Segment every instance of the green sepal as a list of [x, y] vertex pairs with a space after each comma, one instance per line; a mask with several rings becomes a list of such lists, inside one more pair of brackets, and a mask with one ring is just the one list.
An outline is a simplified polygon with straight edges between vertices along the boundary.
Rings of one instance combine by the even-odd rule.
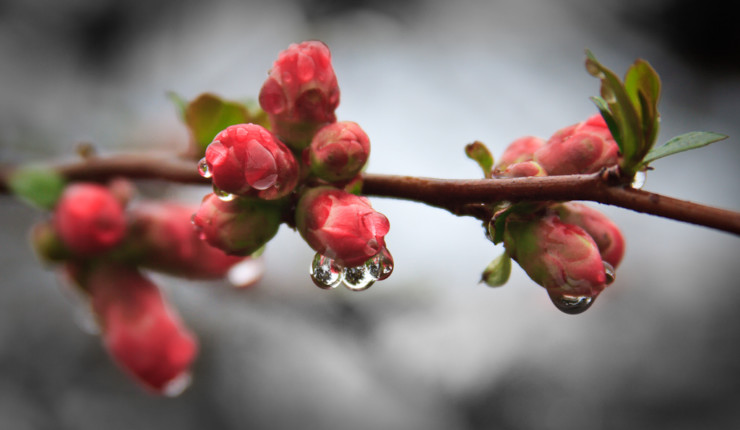
[[506, 219], [514, 210], [515, 206], [508, 202], [501, 202], [494, 209], [494, 214], [488, 225], [488, 233], [491, 240], [495, 245], [503, 242]]
[[652, 148], [644, 158], [640, 166], [641, 168], [658, 159], [663, 158], [678, 153], [706, 146], [712, 143], [723, 140], [729, 137], [720, 133], [695, 131], [683, 134], [675, 137], [666, 142], [664, 145]]
[[511, 259], [507, 252], [504, 252], [490, 263], [485, 269], [482, 274], [481, 281], [488, 285], [488, 286], [495, 287], [503, 286], [509, 279], [511, 271]]
[[19, 168], [11, 173], [8, 179], [8, 188], [19, 198], [32, 206], [45, 210], [49, 210], [53, 209], [65, 188], [66, 182], [65, 178], [53, 169], [47, 167], [31, 166]]
[[489, 149], [480, 141], [476, 141], [465, 146], [465, 151], [467, 156], [471, 159], [477, 162], [483, 171], [484, 177], [488, 179], [492, 177], [492, 170], [494, 162], [494, 159]]

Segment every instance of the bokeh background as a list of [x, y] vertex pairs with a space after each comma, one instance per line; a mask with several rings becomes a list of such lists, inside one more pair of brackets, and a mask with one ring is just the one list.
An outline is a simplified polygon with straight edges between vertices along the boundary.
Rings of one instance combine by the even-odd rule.
[[[155, 429], [168, 428], [371, 429], [505, 429], [738, 428], [740, 424], [740, 289], [740, 240], [735, 236], [617, 208], [601, 206], [623, 229], [629, 246], [616, 280], [584, 315], [568, 316], [554, 309], [544, 292], [516, 267], [508, 285], [494, 290], [478, 284], [481, 270], [502, 251], [486, 240], [479, 222], [408, 202], [374, 199], [372, 204], [392, 221], [387, 243], [397, 262], [394, 276], [364, 292], [322, 291], [313, 286], [306, 272], [312, 253], [295, 232], [284, 227], [265, 252], [266, 275], [258, 286], [242, 292], [219, 282], [200, 283], [155, 277], [201, 340], [202, 353], [194, 369], [194, 384], [178, 398], [157, 398], [138, 388], [109, 361], [97, 338], [79, 330], [72, 302], [62, 293], [53, 271], [38, 264], [27, 242], [27, 231], [43, 215], [5, 195], [0, 200], [0, 429]], [[596, 112], [588, 97], [598, 93], [598, 82], [583, 70], [585, 47], [620, 75], [638, 56], [649, 60], [663, 77], [661, 141], [691, 130], [728, 133], [732, 138], [707, 148], [656, 162], [645, 189], [740, 211], [740, 120], [740, 35], [730, 2], [678, 0], [476, 0], [307, 0], [266, 2], [109, 0], [0, 0], [0, 163], [72, 158], [76, 142], [92, 141], [100, 152], [182, 150], [187, 136], [164, 92], [172, 90], [190, 99], [205, 90], [235, 99], [255, 97], [276, 54], [293, 42], [319, 38], [329, 44], [342, 92], [338, 118], [360, 122], [374, 144], [369, 171], [451, 178], [478, 177], [478, 167], [464, 156], [463, 145], [477, 138], [499, 153], [515, 138], [531, 134], [545, 137]], [[143, 183], [142, 194], [197, 202], [207, 189]]]

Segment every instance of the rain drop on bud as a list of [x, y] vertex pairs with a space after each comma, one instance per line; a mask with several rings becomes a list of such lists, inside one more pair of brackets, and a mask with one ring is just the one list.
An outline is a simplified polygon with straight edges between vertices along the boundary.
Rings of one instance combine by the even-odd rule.
[[567, 314], [575, 315], [584, 312], [591, 307], [594, 301], [594, 297], [588, 296], [574, 296], [564, 295], [550, 294], [550, 299], [557, 309]]
[[389, 277], [393, 270], [393, 258], [386, 248], [383, 248], [380, 252], [370, 259], [366, 261], [365, 265], [369, 274], [377, 280], [383, 280]]
[[604, 269], [605, 269], [606, 281], [606, 285], [609, 285], [615, 281], [616, 275], [614, 267], [609, 263], [605, 261], [603, 261]]
[[234, 194], [228, 193], [222, 190], [214, 185], [213, 187], [213, 191], [216, 196], [221, 200], [227, 202], [234, 200], [236, 197]]
[[210, 178], [212, 177], [212, 173], [209, 169], [206, 158], [204, 156], [198, 163], [198, 171], [201, 176], [205, 178]]
[[631, 184], [631, 187], [635, 189], [640, 189], [645, 185], [646, 181], [647, 175], [645, 171], [638, 171], [635, 175]]
[[162, 391], [162, 395], [172, 398], [180, 395], [191, 385], [192, 381], [192, 375], [188, 372], [184, 372], [176, 377], [170, 381], [163, 387]]
[[343, 282], [345, 287], [353, 291], [361, 291], [370, 287], [376, 280], [370, 273], [366, 265], [362, 265], [354, 267], [345, 268], [343, 272]]
[[310, 275], [312, 280], [319, 288], [326, 289], [332, 289], [337, 287], [342, 282], [343, 276], [342, 267], [337, 264], [334, 260], [319, 253], [316, 253], [310, 268]]

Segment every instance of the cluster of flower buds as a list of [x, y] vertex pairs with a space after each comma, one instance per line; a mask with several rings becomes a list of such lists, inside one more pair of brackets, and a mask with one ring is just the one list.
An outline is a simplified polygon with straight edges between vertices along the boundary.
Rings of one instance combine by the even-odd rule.
[[61, 271], [83, 297], [93, 314], [102, 334], [104, 345], [114, 360], [129, 374], [153, 392], [171, 395], [180, 392], [189, 378], [189, 368], [197, 354], [197, 341], [166, 302], [157, 287], [140, 270], [149, 269], [177, 276], [200, 279], [220, 278], [245, 258], [231, 256], [201, 240], [193, 229], [190, 218], [195, 208], [168, 202], [128, 204], [134, 189], [129, 182], [118, 180], [107, 186], [90, 183], [70, 184], [60, 196], [50, 220], [38, 224], [33, 228], [32, 241], [40, 258], [49, 263], [58, 263]]
[[[573, 203], [541, 202], [522, 204], [501, 212], [498, 216], [505, 216], [503, 240], [507, 256], [518, 262], [532, 280], [546, 288], [552, 301], [561, 311], [572, 314], [583, 312], [590, 307], [595, 297], [614, 280], [615, 272], [624, 252], [624, 239], [618, 227], [602, 213], [583, 204]], [[493, 171], [494, 177], [521, 177], [593, 173], [617, 164], [619, 160], [618, 147], [602, 117], [597, 114], [580, 123], [566, 127], [558, 131], [546, 141], [538, 137], [528, 136], [516, 140], [507, 147]], [[495, 217], [491, 225], [497, 224]]]
[[339, 90], [328, 47], [317, 40], [291, 45], [278, 56], [260, 92], [259, 103], [268, 115], [271, 131], [258, 124], [239, 124], [230, 126], [216, 135], [199, 164], [200, 175], [212, 180], [214, 193], [206, 196], [193, 219], [200, 236], [210, 244], [234, 255], [249, 255], [261, 249], [276, 233], [281, 223], [295, 226], [306, 241], [317, 253], [311, 265], [311, 278], [323, 289], [334, 288], [341, 284], [352, 290], [362, 290], [390, 275], [394, 261], [385, 246], [384, 238], [390, 228], [387, 218], [373, 209], [368, 200], [354, 194], [361, 186], [361, 172], [368, 160], [370, 148], [369, 138], [359, 125], [350, 121], [336, 122], [335, 110], [339, 102]]

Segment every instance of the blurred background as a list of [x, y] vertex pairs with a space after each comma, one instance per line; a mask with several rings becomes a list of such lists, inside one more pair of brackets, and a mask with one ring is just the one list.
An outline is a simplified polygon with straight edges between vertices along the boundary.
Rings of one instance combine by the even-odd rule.
[[[318, 290], [307, 276], [312, 253], [295, 232], [283, 227], [264, 255], [267, 273], [255, 288], [237, 291], [220, 282], [202, 283], [155, 277], [202, 344], [192, 386], [177, 398], [159, 398], [142, 391], [110, 362], [97, 337], [83, 333], [75, 322], [75, 307], [62, 292], [53, 271], [38, 264], [26, 240], [30, 226], [44, 216], [7, 196], [0, 197], [0, 429], [306, 428], [311, 429], [497, 429], [738, 428], [740, 424], [740, 312], [740, 238], [708, 229], [605, 206], [599, 207], [623, 227], [628, 251], [613, 283], [586, 314], [571, 317], [555, 310], [544, 291], [515, 266], [509, 285], [494, 290], [478, 283], [482, 269], [502, 251], [486, 240], [479, 222], [408, 202], [373, 198], [373, 205], [392, 220], [387, 242], [397, 264], [393, 276], [362, 293]], [[480, 139], [499, 155], [510, 141], [527, 134], [545, 137], [596, 112], [588, 97], [598, 93], [598, 82], [583, 69], [585, 47], [621, 75], [638, 56], [651, 62], [663, 79], [661, 142], [690, 130], [716, 131], [732, 137], [707, 148], [656, 162], [644, 189], [740, 211], [740, 120], [740, 32], [728, 2], [680, 0], [488, 0], [304, 0], [271, 2], [104, 0], [0, 0], [0, 163], [72, 159], [76, 142], [92, 141], [102, 154], [126, 151], [181, 151], [188, 137], [165, 93], [172, 90], [190, 99], [207, 90], [232, 99], [255, 97], [277, 53], [293, 42], [317, 38], [329, 44], [342, 93], [338, 118], [359, 122], [373, 142], [369, 172], [472, 179], [481, 173], [463, 153], [464, 144]], [[207, 189], [143, 183], [142, 194], [198, 202]]]

